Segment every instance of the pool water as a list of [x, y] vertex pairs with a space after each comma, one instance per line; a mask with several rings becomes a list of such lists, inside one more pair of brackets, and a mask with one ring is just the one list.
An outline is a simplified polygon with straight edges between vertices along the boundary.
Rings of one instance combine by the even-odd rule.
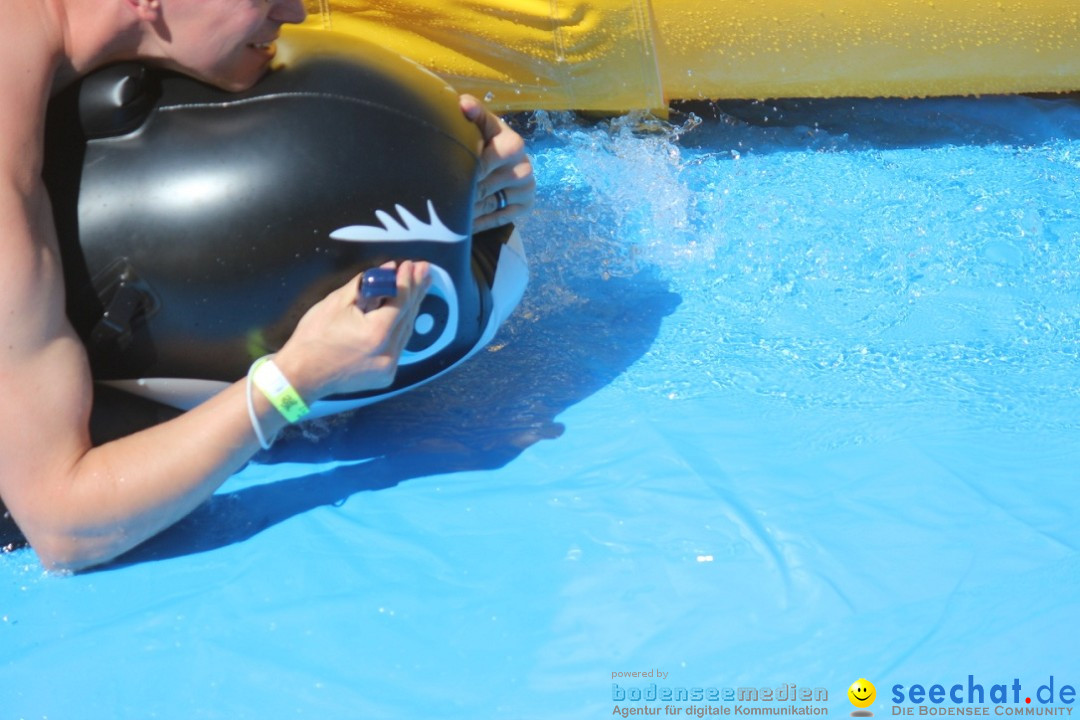
[[[452, 375], [380, 406], [296, 431], [231, 479], [205, 508], [111, 567], [69, 578], [46, 576], [29, 550], [0, 556], [0, 718], [104, 718], [607, 718], [615, 708], [664, 708], [664, 703], [619, 701], [617, 691], [648, 686], [827, 688], [823, 714], [848, 716], [847, 687], [861, 677], [878, 685], [877, 715], [891, 714], [893, 685], [1018, 682], [1031, 695], [1053, 675], [1057, 687], [1080, 684], [1080, 492], [1080, 104], [1076, 97], [748, 102], [681, 106], [665, 122], [642, 116], [586, 120], [548, 112], [515, 119], [529, 140], [539, 184], [537, 210], [525, 225], [533, 282], [518, 312], [489, 349]], [[674, 702], [679, 715], [723, 702]], [[652, 669], [664, 680], [612, 675]]]

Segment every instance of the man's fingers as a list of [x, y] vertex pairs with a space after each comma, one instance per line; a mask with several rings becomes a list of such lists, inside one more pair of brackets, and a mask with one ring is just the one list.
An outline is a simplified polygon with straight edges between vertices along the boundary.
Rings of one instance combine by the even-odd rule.
[[461, 95], [460, 106], [466, 117], [478, 127], [483, 138], [477, 173], [478, 180], [473, 211], [473, 231], [478, 232], [501, 226], [511, 222], [532, 208], [535, 201], [535, 180], [531, 163], [526, 152], [524, 139], [502, 119], [486, 110], [476, 98], [470, 95]]
[[479, 158], [478, 177], [483, 179], [507, 167], [513, 167], [523, 164], [531, 171], [531, 166], [528, 161], [523, 138], [511, 130], [505, 122], [492, 116], [493, 120], [492, 124], [498, 128], [495, 134], [486, 141]]
[[478, 172], [478, 177], [484, 178], [502, 166], [516, 164], [525, 158], [525, 143], [518, 133], [512, 131], [507, 123], [499, 117], [485, 109], [476, 98], [470, 95], [462, 95], [460, 101], [461, 108], [468, 119], [478, 127], [482, 136]]
[[359, 284], [363, 279], [363, 274], [341, 290], [351, 293], [350, 298], [369, 320], [385, 324], [384, 331], [386, 335], [392, 335], [401, 324], [411, 324], [411, 320], [404, 316], [419, 306], [423, 293], [418, 290], [427, 282], [428, 266], [426, 262], [419, 263], [410, 261], [405, 261], [395, 267], [394, 263], [384, 263], [381, 268], [395, 270], [396, 294], [392, 297], [371, 298], [365, 299], [359, 289]]
[[424, 262], [405, 261], [398, 268], [397, 280], [398, 284], [398, 295], [388, 303], [398, 312], [393, 322], [395, 331], [401, 326], [407, 326], [410, 333], [417, 312], [430, 283], [428, 263]]
[[473, 215], [473, 232], [479, 232], [504, 225], [515, 220], [531, 209], [535, 202], [534, 184], [530, 175], [528, 181], [516, 186], [509, 186], [501, 191], [506, 204], [499, 203], [498, 192], [481, 198], [474, 204]]
[[486, 144], [502, 130], [499, 118], [485, 109], [478, 99], [471, 95], [465, 94], [460, 97], [460, 106], [467, 119], [474, 123], [480, 129], [483, 141]]
[[388, 343], [389, 351], [395, 359], [399, 358], [414, 331], [417, 317], [423, 300], [430, 285], [427, 263], [414, 263], [410, 271], [409, 280], [411, 284], [409, 301], [403, 306], [392, 330]]
[[[531, 193], [535, 187], [535, 179], [530, 162], [522, 158], [504, 165], [494, 170], [486, 176], [482, 176], [477, 185], [477, 195], [478, 201], [493, 200], [497, 191], [501, 189], [509, 192], [521, 189], [526, 189]], [[491, 210], [497, 209], [496, 205], [492, 205]]]

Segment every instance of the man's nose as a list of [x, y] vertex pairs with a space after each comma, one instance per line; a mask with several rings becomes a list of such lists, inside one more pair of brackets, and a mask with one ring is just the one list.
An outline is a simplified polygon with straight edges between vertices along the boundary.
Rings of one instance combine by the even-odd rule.
[[282, 23], [301, 23], [307, 15], [303, 0], [270, 0], [273, 4], [269, 14], [270, 18]]

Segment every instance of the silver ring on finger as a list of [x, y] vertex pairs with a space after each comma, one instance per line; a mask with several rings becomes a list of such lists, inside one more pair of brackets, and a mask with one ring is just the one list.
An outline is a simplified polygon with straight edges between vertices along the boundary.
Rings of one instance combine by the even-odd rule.
[[496, 211], [500, 211], [504, 209], [509, 205], [508, 200], [504, 189], [500, 189], [493, 194], [497, 204]]

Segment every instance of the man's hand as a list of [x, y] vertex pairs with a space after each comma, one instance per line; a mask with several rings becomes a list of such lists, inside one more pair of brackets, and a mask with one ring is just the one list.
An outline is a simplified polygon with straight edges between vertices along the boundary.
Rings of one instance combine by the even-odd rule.
[[375, 304], [364, 300], [360, 294], [358, 276], [314, 306], [303, 316], [290, 339], [276, 355], [275, 361], [305, 399], [314, 400], [334, 394], [383, 388], [392, 383], [402, 351], [411, 336], [419, 308], [431, 282], [428, 262], [405, 261], [398, 265], [388, 263], [382, 267], [396, 269], [397, 295]]
[[476, 197], [473, 214], [473, 232], [480, 232], [514, 222], [531, 209], [535, 201], [535, 180], [531, 163], [525, 152], [525, 144], [522, 137], [497, 116], [487, 111], [476, 98], [470, 95], [461, 95], [460, 104], [465, 116], [480, 129], [483, 140]]

